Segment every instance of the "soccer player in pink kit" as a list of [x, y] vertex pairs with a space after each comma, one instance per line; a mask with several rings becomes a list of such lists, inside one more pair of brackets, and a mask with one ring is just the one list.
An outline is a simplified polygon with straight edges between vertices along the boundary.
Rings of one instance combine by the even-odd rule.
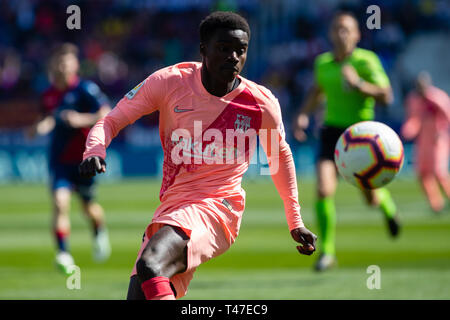
[[441, 194], [439, 184], [450, 199], [450, 179], [448, 170], [450, 139], [449, 135], [450, 123], [450, 100], [446, 92], [432, 85], [430, 75], [425, 72], [421, 72], [417, 78], [416, 83], [416, 90], [412, 92], [408, 95], [406, 100], [407, 112], [407, 118], [401, 130], [402, 135], [407, 139], [415, 139], [415, 148], [416, 170], [422, 186], [431, 207], [433, 211], [437, 212], [441, 211], [444, 207], [445, 202]]
[[239, 15], [229, 12], [214, 12], [200, 23], [200, 50], [203, 62], [185, 62], [156, 71], [127, 94], [106, 117], [98, 122], [89, 134], [83, 161], [80, 166], [80, 174], [89, 176], [106, 170], [105, 149], [122, 128], [146, 114], [159, 110], [159, 130], [164, 153], [163, 177], [160, 195], [161, 202], [146, 230], [141, 248], [131, 275], [127, 298], [156, 300], [180, 298], [185, 295], [190, 281], [196, 268], [202, 263], [225, 252], [237, 238], [245, 203], [245, 192], [241, 187], [242, 177], [248, 167], [257, 133], [268, 158], [271, 176], [284, 204], [287, 221], [292, 238], [302, 244], [296, 247], [300, 253], [308, 255], [314, 253], [316, 236], [305, 227], [301, 219], [294, 163], [289, 146], [285, 141], [280, 108], [277, 100], [269, 90], [239, 76], [246, 60], [250, 31], [247, 21]]

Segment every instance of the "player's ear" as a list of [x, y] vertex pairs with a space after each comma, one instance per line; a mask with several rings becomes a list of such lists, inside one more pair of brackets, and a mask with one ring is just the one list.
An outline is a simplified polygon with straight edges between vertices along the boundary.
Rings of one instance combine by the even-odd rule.
[[356, 39], [356, 43], [359, 43], [361, 38], [361, 33], [358, 27], [357, 32]]
[[206, 51], [206, 49], [205, 44], [201, 42], [199, 47], [201, 55], [204, 56]]

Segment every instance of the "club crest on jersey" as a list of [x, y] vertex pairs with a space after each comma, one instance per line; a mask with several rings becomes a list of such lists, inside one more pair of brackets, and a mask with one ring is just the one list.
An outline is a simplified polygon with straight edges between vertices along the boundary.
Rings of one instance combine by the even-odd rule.
[[128, 99], [132, 99], [144, 84], [145, 84], [146, 80], [143, 81], [136, 86], [130, 91], [125, 95]]
[[239, 114], [237, 114], [237, 116], [234, 126], [235, 131], [245, 132], [250, 128], [251, 124], [250, 125], [251, 119], [251, 117]]

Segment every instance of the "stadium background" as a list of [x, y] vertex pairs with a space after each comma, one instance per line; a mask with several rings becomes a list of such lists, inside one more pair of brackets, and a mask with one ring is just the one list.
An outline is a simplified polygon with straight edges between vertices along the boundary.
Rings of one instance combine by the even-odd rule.
[[[377, 119], [398, 130], [404, 118], [404, 97], [412, 87], [412, 79], [420, 70], [429, 70], [437, 87], [450, 91], [450, 63], [448, 59], [450, 48], [450, 2], [441, 0], [405, 1], [349, 1], [329, 0], [311, 1], [277, 0], [255, 1], [160, 0], [76, 1], [0, 0], [0, 281], [0, 298], [123, 298], [128, 273], [136, 254], [140, 236], [157, 204], [162, 160], [156, 114], [144, 118], [124, 130], [113, 142], [108, 155], [108, 171], [99, 189], [99, 200], [105, 206], [112, 237], [114, 254], [111, 261], [104, 267], [90, 263], [90, 248], [85, 222], [77, 213], [77, 202], [73, 203], [73, 233], [71, 243], [84, 275], [85, 289], [78, 292], [65, 290], [64, 279], [53, 270], [51, 264], [53, 246], [49, 232], [50, 206], [45, 182], [48, 178], [46, 159], [47, 136], [30, 141], [24, 138], [24, 129], [38, 118], [39, 95], [48, 85], [45, 62], [52, 47], [63, 41], [71, 41], [80, 47], [81, 75], [95, 81], [109, 97], [113, 105], [127, 92], [156, 69], [185, 60], [199, 60], [198, 43], [198, 23], [213, 9], [238, 11], [248, 18], [252, 31], [248, 60], [243, 75], [270, 88], [280, 100], [288, 139], [293, 150], [299, 179], [304, 218], [314, 231], [313, 194], [314, 156], [319, 115], [310, 130], [310, 139], [302, 145], [294, 141], [290, 127], [294, 115], [312, 81], [312, 63], [316, 55], [329, 49], [327, 30], [331, 15], [338, 7], [356, 12], [362, 33], [361, 47], [373, 50], [379, 55], [392, 83], [396, 101], [387, 109], [377, 109]], [[289, 299], [306, 298], [305, 285], [313, 299], [342, 298], [450, 298], [450, 243], [448, 210], [438, 217], [430, 212], [412, 172], [413, 159], [411, 143], [405, 143], [406, 157], [405, 166], [397, 180], [390, 186], [405, 221], [405, 235], [396, 243], [390, 241], [377, 214], [366, 208], [353, 187], [341, 183], [338, 193], [338, 245], [339, 271], [318, 277], [309, 270], [313, 261], [296, 256], [286, 230], [281, 203], [269, 178], [258, 176], [258, 167], [251, 167], [244, 185], [247, 189], [248, 202], [240, 237], [232, 251], [202, 267], [190, 298], [248, 298]], [[383, 284], [393, 290], [370, 291], [365, 287], [366, 269], [371, 263], [387, 267]], [[366, 29], [366, 8], [373, 3], [381, 7], [381, 30]], [[66, 7], [76, 3], [81, 9], [81, 30], [68, 30]], [[283, 293], [276, 295], [270, 291], [280, 280]], [[238, 269], [240, 274], [231, 283], [228, 277]], [[279, 274], [271, 281], [267, 281], [267, 275]]]

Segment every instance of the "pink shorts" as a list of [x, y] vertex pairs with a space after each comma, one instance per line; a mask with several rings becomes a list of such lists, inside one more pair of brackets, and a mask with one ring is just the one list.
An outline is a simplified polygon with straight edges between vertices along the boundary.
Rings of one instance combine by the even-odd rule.
[[445, 137], [436, 139], [430, 138], [427, 140], [421, 137], [420, 142], [419, 140], [415, 147], [416, 165], [416, 169], [419, 175], [431, 174], [441, 176], [448, 176], [448, 170], [450, 147], [449, 139]]
[[[190, 238], [187, 245], [187, 268], [185, 272], [174, 275], [170, 280], [176, 291], [176, 298], [182, 298], [187, 292], [188, 286], [197, 267], [201, 264], [225, 252], [233, 243], [235, 238], [228, 233], [223, 221], [219, 216], [224, 213], [225, 206], [221, 206], [220, 201], [212, 199], [206, 199], [205, 201], [187, 204], [176, 209], [165, 211], [155, 216], [146, 230], [142, 245], [138, 253], [136, 261], [137, 262], [151, 237], [164, 225], [170, 225], [180, 227], [186, 234]], [[231, 211], [232, 216], [239, 216], [239, 226], [241, 214]], [[136, 275], [136, 263], [135, 264], [131, 276]]]

